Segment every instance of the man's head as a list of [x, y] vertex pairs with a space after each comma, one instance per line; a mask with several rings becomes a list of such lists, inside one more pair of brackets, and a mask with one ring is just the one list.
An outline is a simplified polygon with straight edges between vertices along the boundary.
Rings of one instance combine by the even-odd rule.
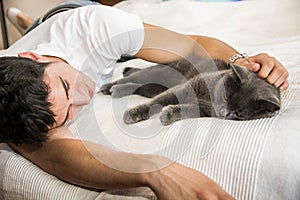
[[8, 57], [1, 57], [0, 60], [0, 136], [0, 142], [10, 142], [19, 144], [24, 143], [42, 142], [46, 140], [46, 136], [49, 128], [55, 123], [54, 114], [50, 109], [51, 105], [47, 100], [48, 96], [48, 88], [43, 80], [45, 70], [48, 64], [46, 63], [36, 62], [28, 58]]
[[72, 119], [76, 113], [78, 113], [83, 106], [89, 103], [94, 94], [94, 83], [91, 79], [62, 60], [57, 58], [43, 56], [29, 52], [25, 52], [16, 57], [0, 57], [0, 94], [1, 98], [0, 105], [0, 142], [27, 143], [42, 142], [46, 140], [49, 129], [57, 128], [65, 124], [65, 122]]

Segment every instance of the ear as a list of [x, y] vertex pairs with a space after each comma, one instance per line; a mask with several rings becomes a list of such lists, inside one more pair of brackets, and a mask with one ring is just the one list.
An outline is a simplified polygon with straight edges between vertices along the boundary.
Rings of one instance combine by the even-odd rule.
[[273, 112], [279, 110], [281, 106], [280, 103], [280, 102], [273, 101], [271, 100], [272, 101], [268, 100], [258, 100], [256, 103], [258, 107], [260, 107], [256, 110], [260, 110], [259, 108], [263, 108], [264, 110], [268, 110]]
[[273, 107], [276, 110], [280, 109], [281, 105], [281, 101], [279, 89], [276, 88], [276, 93], [274, 93], [270, 94], [269, 92], [265, 92], [262, 96], [258, 97], [258, 100], [264, 102], [266, 102], [265, 105], [269, 105]]
[[229, 64], [232, 70], [236, 75], [240, 81], [241, 84], [243, 84], [248, 78], [249, 71], [244, 67], [240, 66], [237, 66], [231, 63]]
[[31, 52], [22, 52], [17, 55], [20, 57], [25, 58], [29, 58], [35, 61], [42, 62], [49, 62], [49, 59], [45, 56], [41, 55]]

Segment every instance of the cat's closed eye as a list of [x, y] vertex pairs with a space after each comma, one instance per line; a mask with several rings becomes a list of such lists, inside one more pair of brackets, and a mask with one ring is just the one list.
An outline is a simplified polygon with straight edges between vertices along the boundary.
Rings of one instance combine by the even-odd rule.
[[242, 117], [241, 113], [239, 112], [235, 112], [233, 113], [235, 117], [240, 117], [238, 118]]

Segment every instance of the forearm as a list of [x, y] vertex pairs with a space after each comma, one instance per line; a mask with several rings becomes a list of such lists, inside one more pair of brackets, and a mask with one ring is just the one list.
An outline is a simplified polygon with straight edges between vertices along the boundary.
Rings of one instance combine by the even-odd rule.
[[48, 144], [58, 149], [51, 157], [55, 158], [52, 168], [46, 170], [60, 178], [74, 184], [92, 188], [103, 189], [129, 188], [132, 187], [147, 186], [152, 189], [160, 200], [179, 199], [225, 199], [234, 199], [215, 183], [204, 175], [196, 171], [178, 164], [167, 159], [157, 156], [153, 156], [130, 154], [113, 151], [100, 145], [88, 143], [84, 145], [80, 141], [74, 140], [71, 141], [59, 140]]
[[135, 56], [152, 62], [163, 63], [167, 63], [183, 58], [185, 58], [191, 55], [195, 55], [203, 57], [206, 57], [224, 60], [224, 61], [228, 62], [230, 57], [237, 53], [237, 50], [236, 50], [227, 44], [217, 39], [204, 36], [192, 35], [186, 35], [174, 32], [170, 30], [148, 24], [144, 24], [145, 36], [143, 45], [139, 52]]
[[[162, 200], [175, 199], [207, 199], [233, 199], [226, 192], [215, 183], [199, 172], [172, 162], [170, 160], [157, 156], [140, 155], [117, 152], [97, 144], [87, 143], [73, 139], [53, 138], [42, 145], [24, 145], [18, 146], [10, 144], [13, 148], [42, 169], [53, 175], [67, 182], [81, 186], [97, 189], [103, 189], [126, 188], [144, 186], [150, 187], [156, 194], [158, 198]], [[68, 137], [69, 131], [65, 128], [59, 128], [59, 137]]]
[[143, 186], [150, 186], [146, 178], [147, 176], [147, 172], [156, 169], [158, 165], [164, 165], [165, 159], [154, 156], [146, 156], [130, 154], [113, 151], [103, 146], [99, 145], [72, 139], [57, 139], [46, 143], [42, 146], [32, 150], [25, 148], [18, 148], [18, 151], [24, 156], [38, 166], [49, 173], [63, 180], [76, 185], [98, 189], [106, 189], [123, 188]]
[[189, 37], [194, 40], [193, 54], [195, 54], [201, 56], [207, 56], [215, 59], [219, 59], [225, 61], [225, 62], [229, 62], [229, 58], [238, 53], [238, 51], [234, 49], [234, 48], [222, 41], [215, 38], [208, 37], [204, 36], [200, 36], [190, 35]]
[[[77, 140], [67, 141], [61, 140], [57, 140], [48, 145], [54, 146], [61, 150], [49, 155], [54, 159], [54, 163], [51, 168], [45, 170], [59, 178], [74, 184], [87, 187], [99, 189], [106, 189], [130, 187], [134, 187], [143, 185], [143, 183], [141, 174], [128, 173], [123, 171], [118, 170], [117, 166], [114, 168], [104, 163], [106, 161], [107, 163], [109, 158], [117, 160], [115, 162], [121, 165], [124, 164], [123, 160], [119, 160], [119, 156], [115, 157], [114, 153], [110, 152], [105, 148], [97, 144], [97, 153], [94, 144], [85, 144]], [[89, 145], [86, 149], [85, 145]], [[100, 160], [103, 158], [104, 162]]]

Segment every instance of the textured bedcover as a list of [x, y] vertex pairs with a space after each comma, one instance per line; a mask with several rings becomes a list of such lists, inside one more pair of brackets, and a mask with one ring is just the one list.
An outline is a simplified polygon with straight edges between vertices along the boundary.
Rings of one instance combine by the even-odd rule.
[[[97, 95], [92, 105], [86, 109], [87, 113], [91, 112], [95, 119], [91, 119], [85, 115], [78, 119], [70, 128], [82, 139], [104, 144], [118, 150], [136, 153], [150, 153], [163, 155], [202, 172], [217, 182], [227, 191], [238, 199], [270, 199], [274, 200], [289, 199], [300, 199], [300, 102], [300, 28], [298, 11], [300, 7], [300, 2], [296, 0], [283, 1], [256, 0], [228, 3], [204, 3], [176, 0], [160, 3], [154, 0], [142, 1], [131, 1], [121, 3], [116, 6], [127, 11], [139, 14], [144, 21], [168, 27], [181, 32], [214, 36], [231, 44], [239, 50], [252, 54], [266, 52], [278, 58], [288, 69], [290, 73], [290, 86], [288, 90], [282, 93], [283, 108], [275, 118], [243, 122], [226, 121], [215, 119], [191, 119], [178, 122], [168, 127], [161, 127], [156, 116], [149, 120], [129, 127], [121, 123], [121, 114], [126, 107], [148, 100], [137, 96], [127, 97], [115, 100], [101, 94]], [[144, 188], [133, 190], [102, 193], [91, 191], [67, 184], [44, 172], [28, 161], [8, 149], [6, 145], [0, 144], [0, 199], [145, 199], [154, 198], [152, 192]], [[152, 64], [139, 60], [133, 60], [124, 64], [116, 71], [115, 78], [119, 77], [121, 69], [126, 66], [146, 67]], [[86, 127], [86, 123], [97, 125], [98, 135], [87, 134], [92, 130], [81, 127]]]

